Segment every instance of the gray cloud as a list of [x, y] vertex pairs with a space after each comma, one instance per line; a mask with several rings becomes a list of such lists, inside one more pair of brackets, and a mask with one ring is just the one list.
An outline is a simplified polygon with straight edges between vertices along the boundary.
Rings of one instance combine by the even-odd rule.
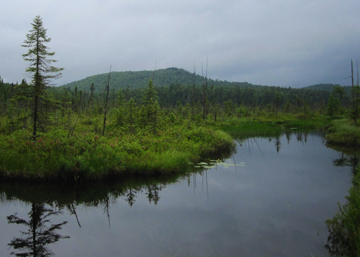
[[203, 0], [195, 1], [183, 0], [167, 1], [163, 0], [145, 1], [108, 1], [91, 0], [85, 1], [25, 0], [14, 0], [2, 3], [0, 14], [0, 29], [2, 37], [0, 44], [0, 75], [6, 82], [15, 82], [28, 77], [25, 71], [27, 64], [20, 56], [27, 51], [20, 46], [31, 28], [30, 24], [36, 15], [40, 15], [52, 40], [49, 44], [50, 50], [55, 52], [55, 59], [59, 60], [57, 65], [64, 68], [63, 77], [54, 82], [59, 85], [96, 74], [108, 72], [111, 63], [114, 70], [152, 70], [157, 62], [157, 68], [177, 67], [192, 71], [194, 61], [197, 67], [197, 72], [201, 75], [201, 64], [205, 70], [207, 57], [209, 60], [208, 77], [232, 81], [246, 81], [256, 84], [299, 87], [319, 83], [329, 83], [350, 84], [344, 78], [350, 74], [350, 59], [358, 60], [360, 56], [357, 49], [360, 38], [360, 23], [356, 14], [360, 7], [360, 2], [355, 0], [342, 1], [332, 0], [323, 1], [317, 0], [251, 0], [237, 1]]

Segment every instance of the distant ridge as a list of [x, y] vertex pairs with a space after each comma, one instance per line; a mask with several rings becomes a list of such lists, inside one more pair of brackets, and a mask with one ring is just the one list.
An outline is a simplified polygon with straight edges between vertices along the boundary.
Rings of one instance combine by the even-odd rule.
[[[154, 77], [153, 83], [156, 87], [169, 86], [172, 84], [193, 85], [194, 77], [193, 73], [180, 68], [170, 67], [172, 68], [161, 69], [153, 71], [113, 71], [111, 74], [110, 87], [115, 90], [124, 89], [128, 87], [131, 89], [143, 88], [147, 86], [150, 78]], [[94, 83], [95, 92], [99, 92], [105, 90], [105, 84], [108, 78], [108, 73], [101, 74], [90, 76], [83, 79], [60, 86], [74, 90], [75, 86], [77, 86], [78, 90], [89, 91], [92, 83]], [[232, 82], [208, 78], [208, 86], [214, 85], [215, 86], [237, 86], [241, 88], [250, 87], [267, 87], [264, 85], [257, 85], [246, 82]], [[337, 84], [323, 83], [325, 84], [319, 84], [303, 87], [301, 89], [310, 90], [319, 90], [331, 92]], [[196, 85], [202, 85], [205, 81], [205, 77], [201, 76], [197, 74], [195, 79]], [[345, 88], [348, 90], [349, 86]]]
[[[339, 84], [335, 84], [326, 83], [322, 84], [317, 84], [305, 87], [304, 88], [304, 89], [315, 90], [320, 90], [325, 91], [332, 92], [334, 87], [336, 86], [340, 86]], [[344, 86], [346, 94], [351, 92], [351, 86]]]
[[[110, 85], [114, 90], [124, 89], [128, 87], [132, 89], [141, 88], [146, 87], [150, 78], [154, 77], [154, 85], [158, 87], [163, 86], [168, 86], [172, 84], [192, 85], [194, 80], [193, 73], [180, 68], [170, 67], [172, 68], [160, 69], [155, 71], [113, 71], [111, 74]], [[89, 91], [92, 83], [94, 83], [95, 92], [103, 91], [108, 77], [108, 73], [104, 73], [87, 77], [83, 79], [60, 86], [73, 89], [77, 86], [78, 90]], [[260, 85], [255, 85], [245, 82], [232, 82], [209, 79], [208, 77], [208, 85], [221, 86], [219, 85], [228, 86], [251, 87], [257, 87]], [[205, 77], [196, 74], [196, 85], [200, 85], [205, 81]]]
[[325, 84], [317, 84], [305, 87], [303, 88], [305, 89], [318, 90], [329, 91], [331, 92], [335, 86], [340, 86], [336, 84], [323, 83]]

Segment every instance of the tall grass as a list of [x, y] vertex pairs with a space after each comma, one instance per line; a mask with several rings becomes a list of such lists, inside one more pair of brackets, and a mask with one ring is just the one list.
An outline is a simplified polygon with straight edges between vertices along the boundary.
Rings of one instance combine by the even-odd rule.
[[356, 127], [352, 120], [342, 119], [340, 120], [333, 120], [327, 127], [327, 134], [326, 138], [329, 143], [338, 144], [342, 144], [352, 146], [359, 146], [360, 144], [360, 127], [357, 126]]
[[114, 133], [106, 137], [99, 136], [93, 132], [87, 132], [77, 133], [76, 136], [70, 137], [62, 130], [53, 130], [46, 134], [39, 135], [37, 142], [30, 142], [31, 132], [19, 131], [9, 135], [0, 134], [0, 176], [4, 179], [33, 179], [37, 180], [46, 179], [77, 180], [94, 180], [127, 174], [162, 174], [180, 171], [187, 168], [189, 162], [196, 162], [212, 153], [216, 153], [220, 149], [233, 147], [233, 140], [228, 134], [205, 127], [194, 127], [190, 129], [186, 126], [173, 126], [154, 135], [143, 131], [136, 134]]

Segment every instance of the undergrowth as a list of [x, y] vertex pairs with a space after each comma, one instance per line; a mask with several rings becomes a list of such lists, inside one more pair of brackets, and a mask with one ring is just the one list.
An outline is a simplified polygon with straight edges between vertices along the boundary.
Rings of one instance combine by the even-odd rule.
[[165, 174], [186, 169], [189, 162], [197, 162], [212, 153], [220, 152], [221, 148], [230, 148], [234, 145], [232, 138], [224, 132], [204, 127], [194, 127], [190, 129], [186, 126], [174, 126], [166, 130], [160, 131], [155, 135], [142, 131], [136, 134], [122, 134], [106, 136], [99, 136], [93, 132], [81, 132], [70, 138], [63, 130], [54, 130], [40, 135], [35, 143], [30, 140], [31, 134], [23, 130], [19, 130], [9, 135], [0, 134], [0, 176], [4, 179], [22, 179], [49, 180], [53, 179], [72, 180], [93, 180], [128, 174]]
[[352, 120], [345, 119], [341, 119], [339, 120], [333, 120], [327, 127], [327, 134], [326, 138], [329, 143], [338, 144], [342, 144], [352, 146], [359, 146], [360, 144], [360, 127], [356, 126]]

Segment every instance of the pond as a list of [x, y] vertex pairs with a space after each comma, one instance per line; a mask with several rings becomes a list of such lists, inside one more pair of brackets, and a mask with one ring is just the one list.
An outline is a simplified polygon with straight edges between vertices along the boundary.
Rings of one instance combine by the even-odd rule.
[[343, 153], [326, 147], [321, 132], [303, 132], [287, 133], [275, 138], [251, 138], [237, 141], [236, 151], [230, 158], [218, 161], [209, 166], [191, 174], [143, 179], [131, 178], [109, 184], [87, 184], [80, 186], [31, 185], [22, 183], [0, 183], [0, 256], [8, 256], [12, 253], [32, 252], [33, 238], [37, 240], [36, 253], [31, 255], [80, 256], [282, 256], [330, 256], [324, 246], [327, 242], [328, 232], [324, 221], [334, 216], [338, 209], [337, 202], [344, 205], [353, 172], [351, 165], [353, 160], [349, 153]]

